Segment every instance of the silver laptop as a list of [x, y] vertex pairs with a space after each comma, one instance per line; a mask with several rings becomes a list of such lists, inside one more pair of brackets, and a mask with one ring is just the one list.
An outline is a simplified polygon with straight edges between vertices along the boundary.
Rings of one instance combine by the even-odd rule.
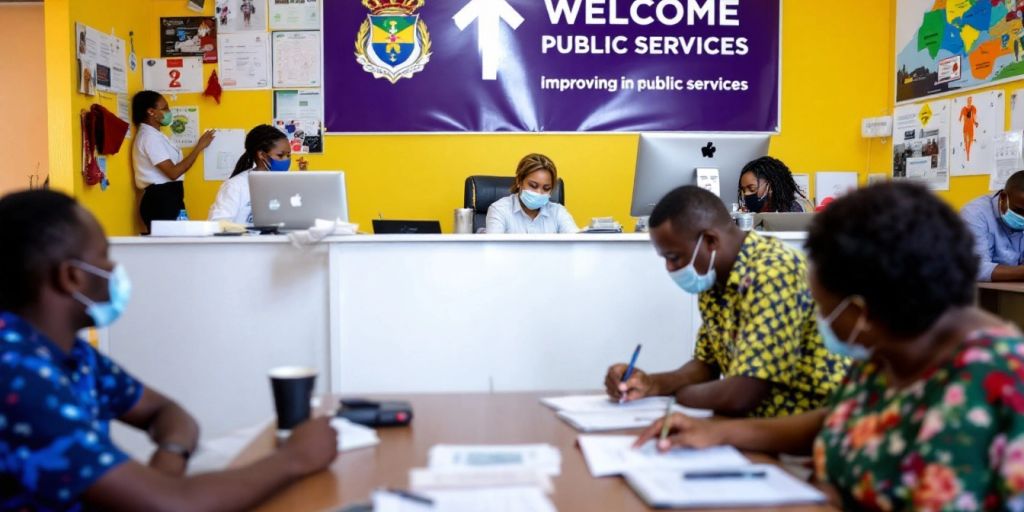
[[761, 213], [755, 214], [753, 228], [765, 231], [784, 232], [793, 232], [808, 231], [810, 225], [814, 218], [815, 213], [798, 213], [773, 212], [771, 213]]
[[347, 196], [343, 172], [302, 171], [298, 172], [263, 172], [249, 172], [249, 183], [254, 226], [274, 226], [286, 230], [309, 229], [317, 219], [348, 221]]

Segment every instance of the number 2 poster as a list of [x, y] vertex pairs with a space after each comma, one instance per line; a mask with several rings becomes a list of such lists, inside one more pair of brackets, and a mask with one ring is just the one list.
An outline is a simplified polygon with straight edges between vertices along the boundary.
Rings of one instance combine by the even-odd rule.
[[203, 70], [202, 57], [191, 57], [189, 58], [177, 58], [145, 59], [143, 65], [143, 78], [144, 88], [163, 93], [198, 93], [203, 91]]

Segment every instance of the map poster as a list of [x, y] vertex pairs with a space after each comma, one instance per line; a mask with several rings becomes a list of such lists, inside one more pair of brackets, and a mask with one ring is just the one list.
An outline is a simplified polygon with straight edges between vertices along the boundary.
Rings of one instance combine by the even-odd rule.
[[949, 190], [949, 167], [948, 162], [950, 131], [950, 99], [896, 107], [893, 118], [893, 161], [892, 174], [894, 180], [906, 179], [921, 182], [933, 190]]
[[970, 94], [954, 98], [951, 113], [950, 172], [952, 176], [981, 175], [990, 175], [995, 166], [995, 148], [997, 138], [1003, 134], [1005, 115], [1005, 99], [1003, 91], [992, 91], [978, 94]]
[[1024, 2], [1012, 0], [899, 0], [897, 4], [896, 33], [896, 102], [903, 102], [1015, 80], [1024, 77]]

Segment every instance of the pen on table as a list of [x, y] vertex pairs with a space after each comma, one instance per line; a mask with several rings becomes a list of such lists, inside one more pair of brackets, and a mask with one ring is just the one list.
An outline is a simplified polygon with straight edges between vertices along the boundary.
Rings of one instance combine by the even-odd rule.
[[389, 488], [386, 491], [391, 494], [402, 497], [404, 499], [426, 505], [432, 506], [435, 502], [433, 500], [425, 496], [402, 490]]
[[[638, 344], [635, 349], [630, 362], [619, 383], [624, 383], [628, 382], [634, 371], [639, 352], [642, 345]], [[623, 403], [628, 393], [628, 389], [620, 395], [619, 403]]]
[[766, 470], [736, 470], [734, 471], [725, 471], [687, 472], [683, 474], [683, 479], [693, 480], [712, 479], [736, 479], [759, 478], [763, 478], [767, 476]]
[[672, 407], [674, 400], [669, 399], [663, 419], [663, 423], [659, 438], [659, 444], [667, 438], [670, 424], [669, 419], [672, 411]]

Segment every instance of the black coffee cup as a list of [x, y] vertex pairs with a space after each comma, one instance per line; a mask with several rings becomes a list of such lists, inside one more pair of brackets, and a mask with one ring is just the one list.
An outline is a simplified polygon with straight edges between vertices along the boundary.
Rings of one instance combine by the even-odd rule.
[[279, 431], [289, 431], [311, 417], [311, 398], [317, 375], [316, 370], [306, 367], [289, 366], [274, 368], [269, 373], [277, 416], [277, 427]]

